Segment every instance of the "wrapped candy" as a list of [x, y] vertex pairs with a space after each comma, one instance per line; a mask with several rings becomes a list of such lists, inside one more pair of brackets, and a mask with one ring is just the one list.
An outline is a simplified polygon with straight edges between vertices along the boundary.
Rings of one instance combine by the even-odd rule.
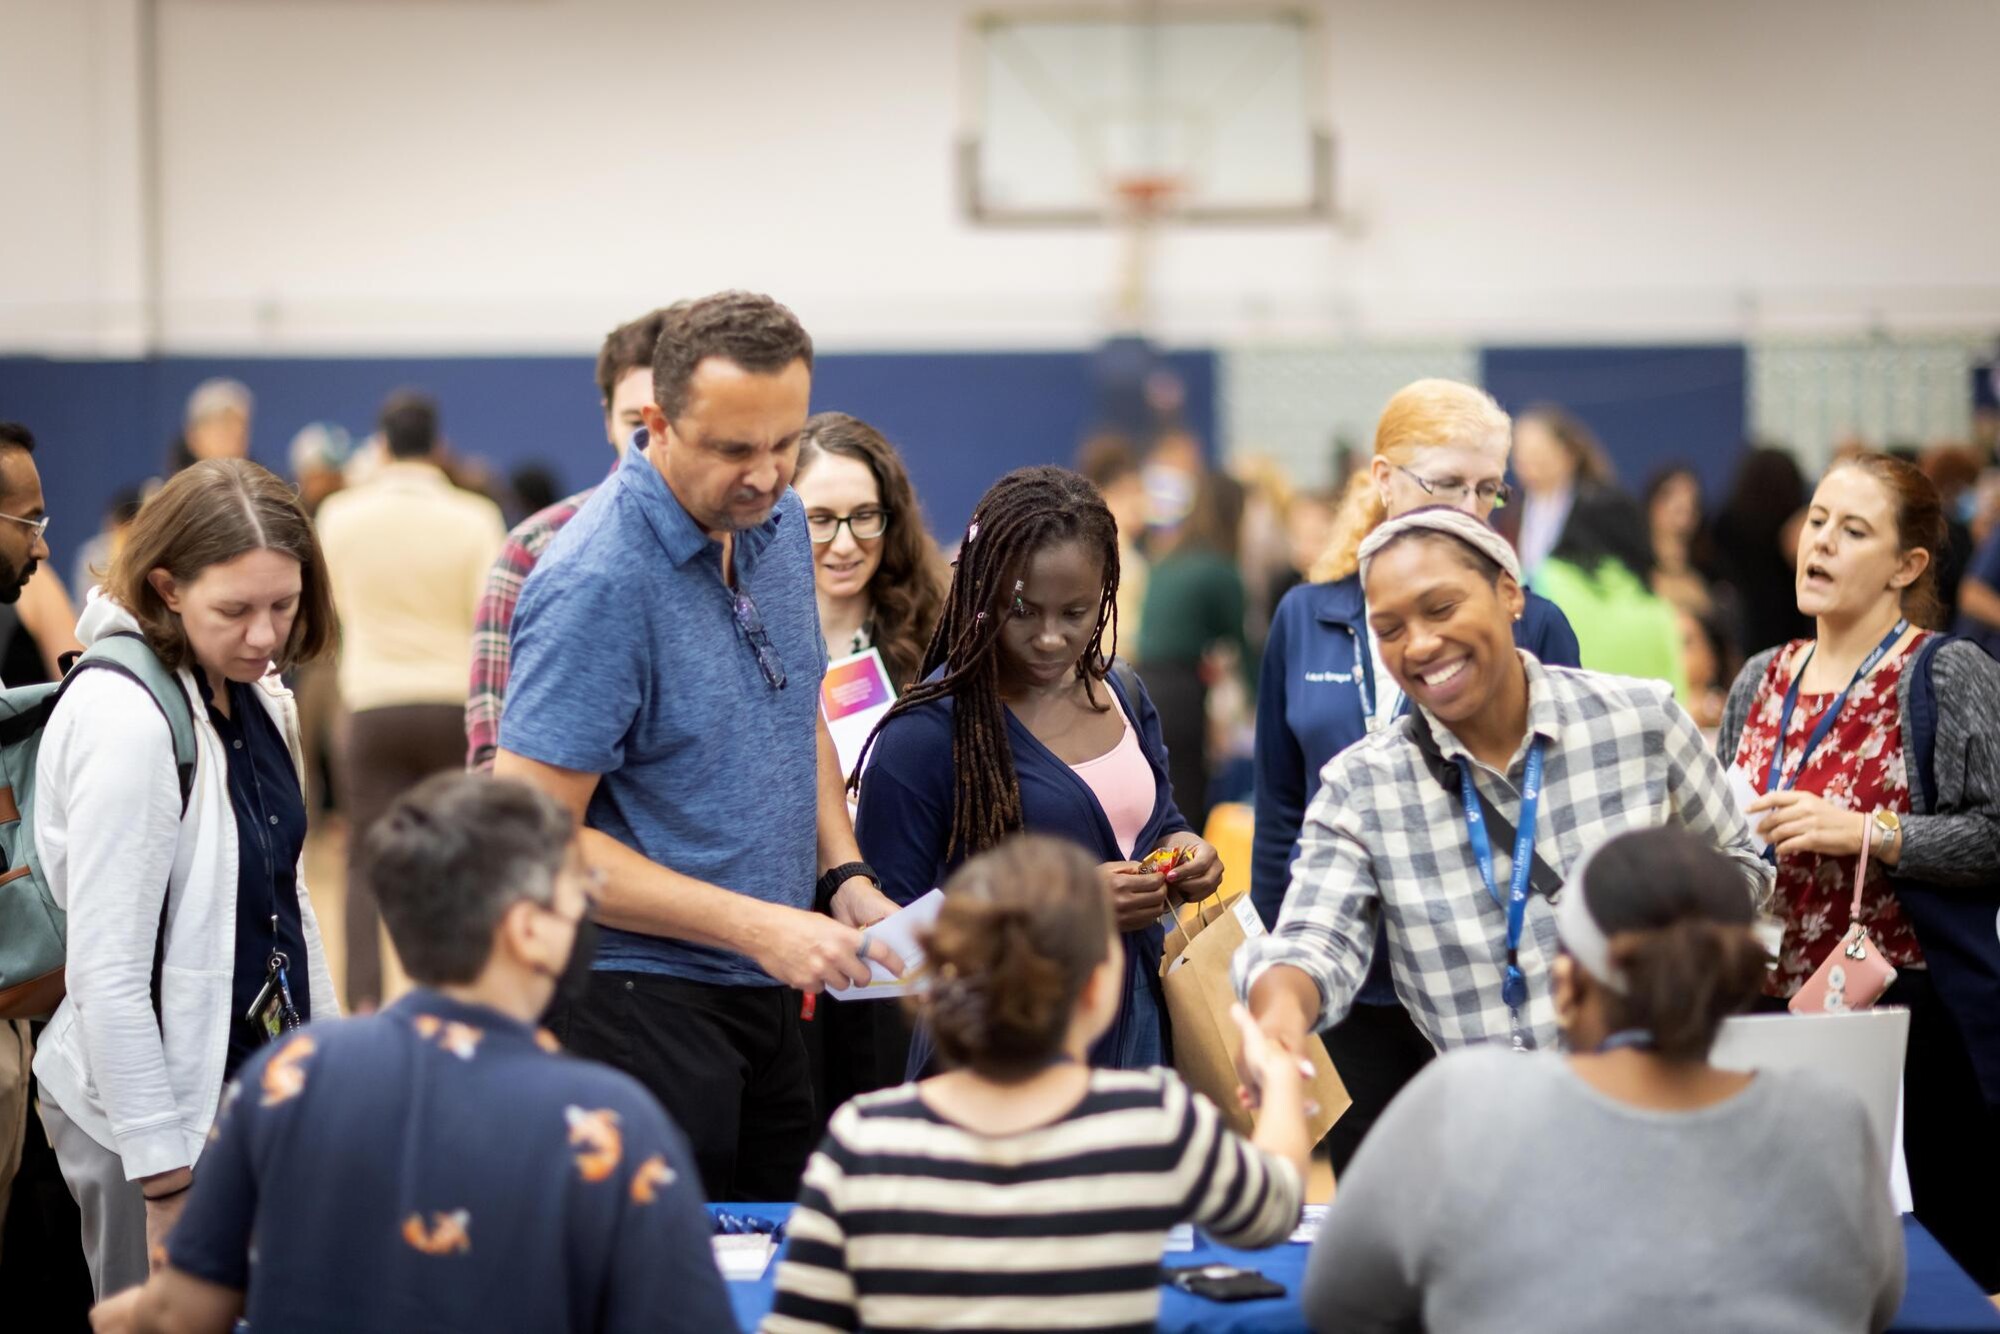
[[1172, 847], [1161, 847], [1148, 854], [1140, 863], [1141, 869], [1149, 873], [1163, 873], [1178, 867], [1192, 860], [1194, 853], [1194, 847], [1187, 845]]

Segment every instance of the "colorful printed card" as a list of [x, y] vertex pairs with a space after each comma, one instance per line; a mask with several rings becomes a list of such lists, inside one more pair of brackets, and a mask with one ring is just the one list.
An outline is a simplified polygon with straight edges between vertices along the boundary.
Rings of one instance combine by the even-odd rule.
[[879, 651], [873, 648], [831, 662], [825, 673], [822, 686], [822, 707], [844, 776], [852, 776], [867, 737], [897, 698]]

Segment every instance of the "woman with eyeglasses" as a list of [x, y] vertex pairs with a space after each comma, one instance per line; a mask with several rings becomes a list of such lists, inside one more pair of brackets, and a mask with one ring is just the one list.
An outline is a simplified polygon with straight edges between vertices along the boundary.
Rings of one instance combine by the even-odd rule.
[[[880, 651], [891, 685], [900, 695], [918, 676], [922, 658], [943, 607], [947, 567], [921, 522], [921, 511], [903, 463], [891, 443], [871, 425], [845, 413], [823, 412], [809, 418], [802, 434], [793, 485], [805, 507], [820, 624], [830, 658], [837, 660], [873, 647]], [[854, 1096], [903, 1082], [911, 1035], [901, 1007], [885, 1004], [824, 1004], [803, 1027], [816, 1097], [817, 1119], [822, 1130], [836, 1108]]]
[[[1373, 461], [1350, 481], [1326, 549], [1303, 584], [1288, 592], [1276, 608], [1262, 663], [1256, 727], [1256, 810], [1251, 895], [1267, 928], [1276, 926], [1305, 813], [1328, 761], [1362, 738], [1395, 722], [1408, 708], [1369, 634], [1357, 557], [1362, 541], [1385, 521], [1416, 509], [1445, 503], [1486, 520], [1511, 497], [1505, 480], [1512, 422], [1489, 395], [1471, 385], [1427, 378], [1404, 387], [1389, 400], [1377, 424]], [[1336, 1173], [1342, 1169], [1383, 1107], [1434, 1053], [1396, 999], [1385, 950], [1377, 944], [1373, 967], [1350, 1016], [1323, 1035], [1354, 1104], [1327, 1136]], [[1531, 591], [1514, 630], [1516, 644], [1549, 666], [1579, 666], [1578, 640], [1560, 609]]]
[[1561, 952], [1551, 964], [1554, 1010], [1566, 1051], [1520, 1054], [1492, 1045], [1451, 1052], [1425, 1071], [1385, 1115], [1341, 1186], [1309, 1257], [1301, 1301], [1308, 1324], [1322, 1331], [1590, 1332], [1618, 1329], [1740, 1331], [1779, 1334], [1883, 1330], [1894, 1320], [1904, 1286], [1903, 1232], [1889, 1197], [1886, 1160], [1854, 1095], [1808, 1071], [1733, 1072], [1708, 1064], [1722, 1021], [1758, 994], [1766, 961], [1737, 865], [1684, 828], [1628, 832], [1604, 843], [1573, 871], [1554, 911]]
[[802, 434], [793, 485], [804, 504], [813, 550], [815, 587], [820, 623], [830, 656], [836, 659], [874, 647], [880, 650], [894, 688], [901, 693], [914, 678], [943, 606], [946, 581], [944, 562], [923, 526], [919, 505], [904, 466], [893, 446], [874, 427], [845, 413], [825, 412], [810, 417]]

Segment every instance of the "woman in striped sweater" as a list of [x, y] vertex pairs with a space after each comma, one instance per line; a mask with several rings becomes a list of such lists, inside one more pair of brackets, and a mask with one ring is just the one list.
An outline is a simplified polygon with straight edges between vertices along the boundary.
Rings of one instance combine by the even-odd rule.
[[1308, 1147], [1300, 1069], [1239, 1015], [1250, 1058], [1266, 1079], [1257, 1134], [1247, 1142], [1222, 1124], [1215, 1107], [1166, 1070], [1092, 1070], [1084, 1055], [1115, 1018], [1126, 974], [1111, 898], [1099, 868], [1079, 848], [1025, 834], [969, 861], [953, 876], [926, 954], [929, 985], [918, 1005], [951, 1072], [856, 1099], [839, 1110], [808, 1169], [793, 1219], [766, 1334], [844, 1330], [1045, 1329], [1058, 1302], [1064, 1330], [1150, 1331], [1158, 1315], [1159, 1266], [1170, 1227], [1191, 1220], [1225, 1244], [1256, 1248], [1282, 1241], [1297, 1222]]

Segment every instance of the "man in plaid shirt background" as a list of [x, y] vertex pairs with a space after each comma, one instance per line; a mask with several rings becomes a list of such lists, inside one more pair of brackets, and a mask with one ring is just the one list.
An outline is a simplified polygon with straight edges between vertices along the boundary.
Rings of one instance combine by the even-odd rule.
[[[1268, 1033], [1292, 1046], [1344, 1016], [1369, 968], [1378, 916], [1385, 922], [1397, 992], [1421, 1030], [1440, 1050], [1516, 1037], [1516, 1015], [1503, 997], [1512, 839], [1491, 834], [1494, 890], [1489, 892], [1470, 839], [1457, 776], [1468, 768], [1478, 789], [1509, 822], [1520, 822], [1525, 761], [1539, 738], [1546, 755], [1534, 847], [1556, 873], [1565, 877], [1586, 852], [1623, 830], [1678, 823], [1712, 842], [1744, 870], [1746, 895], [1767, 896], [1772, 874], [1728, 788], [1724, 768], [1664, 684], [1544, 666], [1513, 647], [1510, 624], [1522, 604], [1518, 561], [1502, 537], [1463, 513], [1431, 508], [1382, 525], [1362, 549], [1371, 625], [1391, 672], [1419, 712], [1347, 749], [1328, 764], [1305, 820], [1286, 900], [1275, 932], [1246, 943], [1234, 963], [1237, 988]], [[1527, 983], [1518, 1036], [1533, 1047], [1554, 1047], [1558, 1033], [1547, 973], [1558, 949], [1548, 898], [1530, 897], [1517, 953]], [[1442, 764], [1435, 770], [1416, 740], [1419, 720], [1430, 727]]]
[[[476, 610], [470, 683], [465, 712], [469, 770], [490, 770], [493, 766], [510, 667], [510, 632], [521, 588], [551, 542], [596, 490], [595, 485], [536, 512], [512, 530], [490, 572]], [[643, 425], [641, 409], [652, 400], [651, 364], [664, 317], [664, 309], [659, 309], [615, 329], [605, 339], [597, 361], [596, 378], [605, 415], [606, 437], [615, 451], [614, 464]]]

